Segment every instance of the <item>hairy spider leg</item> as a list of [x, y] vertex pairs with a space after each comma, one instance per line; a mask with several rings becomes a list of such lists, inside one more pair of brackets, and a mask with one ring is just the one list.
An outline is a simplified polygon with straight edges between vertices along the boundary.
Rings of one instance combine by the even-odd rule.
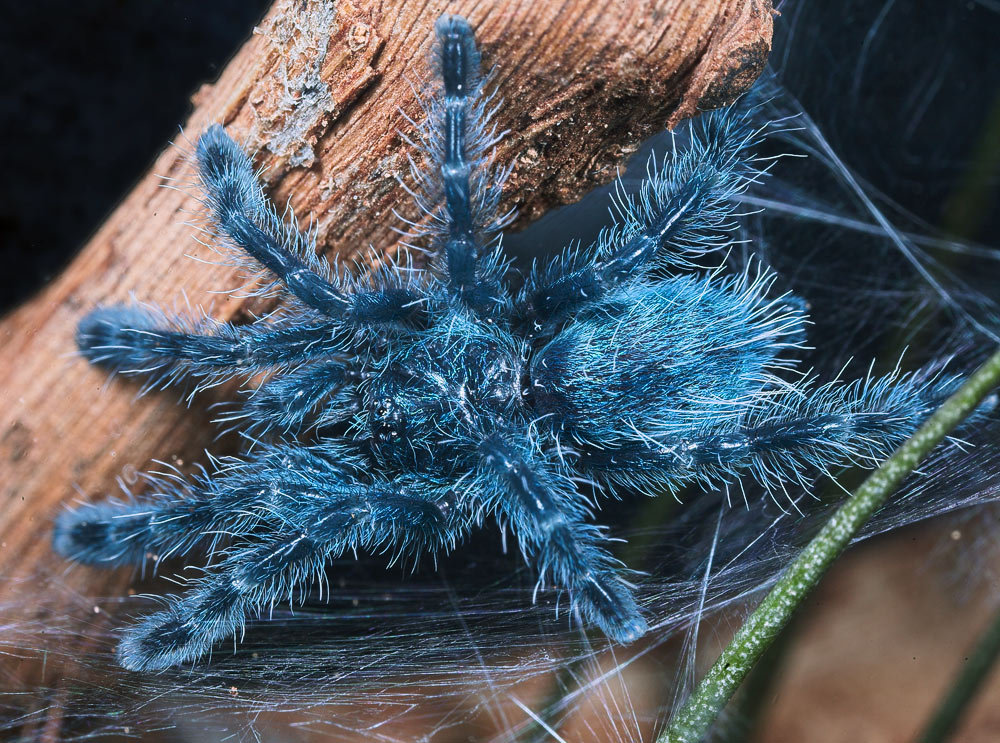
[[291, 293], [307, 307], [345, 323], [358, 325], [419, 324], [423, 321], [423, 296], [402, 286], [352, 292], [345, 291], [313, 271], [305, 260], [287, 246], [291, 243], [309, 244], [307, 240], [291, 237], [270, 203], [263, 195], [256, 174], [248, 157], [219, 125], [213, 125], [199, 139], [196, 150], [196, 159], [210, 209], [220, 232], [281, 280]]
[[320, 320], [299, 325], [262, 323], [249, 325], [204, 322], [213, 332], [191, 332], [185, 328], [185, 321], [169, 317], [154, 308], [124, 305], [113, 305], [94, 309], [80, 322], [76, 335], [76, 342], [83, 356], [93, 364], [125, 374], [147, 376], [149, 386], [167, 386], [192, 377], [215, 381], [241, 374], [249, 376], [265, 370], [335, 354], [344, 348], [343, 324], [329, 320]]
[[253, 428], [269, 431], [296, 432], [308, 424], [324, 425], [342, 421], [357, 411], [359, 404], [356, 397], [357, 385], [361, 378], [361, 373], [339, 360], [313, 362], [305, 366], [297, 367], [294, 372], [267, 380], [231, 415], [219, 417], [218, 422], [247, 419]]
[[579, 610], [586, 624], [596, 624], [608, 637], [620, 642], [631, 642], [647, 631], [647, 623], [641, 615], [630, 585], [623, 579], [622, 566], [604, 546], [608, 541], [597, 526], [583, 522], [589, 514], [573, 483], [508, 444], [497, 436], [485, 438], [478, 448], [486, 478], [484, 492], [494, 492], [497, 509], [509, 520], [526, 555], [538, 565], [540, 583], [550, 574], [556, 584], [570, 592], [573, 607]]
[[476, 264], [479, 250], [473, 230], [470, 187], [471, 166], [466, 156], [466, 128], [469, 102], [475, 97], [478, 88], [479, 58], [471, 30], [465, 21], [455, 16], [442, 16], [435, 25], [438, 37], [443, 93], [444, 160], [441, 166], [441, 176], [444, 188], [447, 212], [450, 219], [449, 233], [445, 249], [450, 286], [462, 294], [474, 285]]
[[682, 433], [645, 436], [624, 446], [603, 448], [581, 447], [579, 467], [597, 477], [638, 488], [675, 490], [683, 483], [697, 480], [709, 486], [730, 479], [745, 470], [769, 490], [780, 489], [783, 482], [797, 481], [805, 485], [805, 473], [815, 469], [828, 472], [830, 468], [850, 464], [873, 467], [890, 454], [956, 388], [957, 380], [952, 377], [920, 380], [908, 375], [894, 374], [846, 383], [835, 381], [810, 390], [806, 382], [762, 395], [740, 423]]
[[52, 545], [58, 553], [82, 563], [109, 566], [128, 564], [158, 563], [174, 554], [187, 554], [197, 547], [210, 554], [224, 541], [253, 534], [278, 531], [289, 518], [289, 512], [302, 506], [313, 507], [320, 501], [299, 499], [299, 494], [332, 478], [335, 482], [357, 480], [361, 464], [349, 451], [327, 442], [322, 446], [310, 448], [288, 444], [266, 445], [252, 458], [219, 460], [213, 475], [203, 470], [200, 476], [186, 478], [174, 470], [145, 476], [148, 492], [136, 499], [110, 499], [64, 511], [55, 520]]
[[482, 80], [480, 74], [480, 57], [472, 31], [465, 19], [458, 16], [444, 15], [436, 23], [440, 69], [444, 94], [440, 102], [441, 154], [440, 174], [446, 205], [447, 230], [443, 249], [447, 271], [449, 290], [475, 311], [485, 313], [495, 302], [499, 289], [494, 282], [484, 277], [480, 264], [483, 242], [479, 234], [482, 226], [477, 224], [473, 202], [472, 171], [481, 164], [470, 156], [471, 144], [468, 140], [468, 133], [478, 131], [481, 124], [476, 118], [483, 116], [480, 95]]
[[590, 251], [591, 259], [584, 265], [575, 265], [566, 250], [543, 270], [534, 270], [521, 295], [522, 310], [536, 330], [559, 323], [589, 304], [600, 301], [617, 287], [643, 277], [653, 265], [688, 266], [687, 257], [696, 256], [728, 243], [725, 233], [732, 229], [732, 197], [744, 190], [762, 174], [749, 150], [760, 141], [761, 129], [753, 126], [748, 113], [726, 111], [706, 113], [691, 129], [691, 145], [682, 153], [672, 153], [659, 168], [651, 157], [647, 180], [636, 199], [620, 196], [615, 203], [618, 220], [614, 228], [605, 231]]
[[127, 631], [117, 651], [120, 663], [130, 670], [158, 670], [201, 657], [215, 642], [236, 635], [243, 626], [248, 614], [291, 598], [295, 587], [312, 579], [321, 578], [327, 559], [357, 548], [433, 549], [451, 543], [457, 533], [440, 505], [427, 498], [422, 486], [413, 489], [421, 494], [410, 494], [406, 486], [385, 484], [339, 486], [331, 482], [324, 488], [294, 494], [304, 507], [290, 513], [286, 529], [267, 541], [234, 544], [224, 561], [209, 569], [186, 594], [171, 597], [167, 608], [148, 617]]

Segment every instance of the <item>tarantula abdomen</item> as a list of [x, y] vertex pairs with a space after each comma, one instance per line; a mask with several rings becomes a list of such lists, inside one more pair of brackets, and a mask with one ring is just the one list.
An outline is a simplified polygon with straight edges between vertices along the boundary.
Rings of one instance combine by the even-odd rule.
[[736, 421], [743, 413], [731, 401], [750, 398], [766, 386], [777, 355], [801, 337], [805, 318], [780, 300], [765, 297], [769, 282], [763, 276], [751, 282], [746, 275], [728, 279], [682, 276], [667, 278], [655, 285], [631, 284], [609, 294], [605, 300], [567, 325], [532, 358], [530, 374], [536, 410], [557, 420], [559, 431], [602, 444], [635, 441], [667, 431], [690, 431], [727, 420]]

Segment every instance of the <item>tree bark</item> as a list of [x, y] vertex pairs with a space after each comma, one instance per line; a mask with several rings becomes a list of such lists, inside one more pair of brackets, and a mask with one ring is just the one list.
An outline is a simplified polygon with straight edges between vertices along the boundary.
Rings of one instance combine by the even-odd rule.
[[[371, 245], [394, 250], [394, 210], [415, 214], [396, 178], [406, 173], [408, 149], [400, 135], [420, 113], [411, 84], [425, 79], [434, 20], [442, 10], [465, 14], [475, 28], [486, 65], [496, 65], [492, 83], [505, 102], [496, 119], [509, 133], [498, 149], [498, 162], [514, 164], [503, 206], [517, 206], [521, 224], [608, 181], [645, 137], [700, 110], [730, 102], [759, 75], [771, 46], [771, 0], [649, 0], [618, 3], [605, 0], [469, 0], [426, 4], [409, 0], [278, 0], [219, 78], [194, 95], [194, 110], [184, 129], [192, 140], [212, 122], [221, 122], [234, 137], [256, 150], [269, 190], [277, 204], [289, 199], [299, 217], [314, 221], [322, 248], [340, 255], [355, 254]], [[212, 315], [228, 321], [260, 308], [234, 295], [207, 293], [239, 285], [236, 268], [193, 261], [187, 256], [214, 259], [188, 222], [201, 213], [190, 165], [181, 147], [169, 146], [57, 281], [0, 322], [0, 605], [29, 599], [23, 579], [64, 569], [48, 545], [52, 515], [78, 491], [93, 500], [115, 491], [117, 476], [129, 484], [156, 458], [182, 466], [200, 458], [205, 447], [224, 453], [230, 444], [218, 441], [206, 407], [228, 391], [215, 389], [185, 406], [174, 391], [137, 397], [138, 385], [123, 379], [106, 385], [107, 374], [74, 357], [74, 326], [92, 306], [135, 298], [168, 306], [213, 304]], [[122, 594], [131, 571], [74, 572], [86, 595]]]

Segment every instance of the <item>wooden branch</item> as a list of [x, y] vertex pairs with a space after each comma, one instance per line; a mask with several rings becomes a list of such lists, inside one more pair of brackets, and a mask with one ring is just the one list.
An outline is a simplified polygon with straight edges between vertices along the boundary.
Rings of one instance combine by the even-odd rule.
[[[446, 3], [414, 3], [409, 0], [279, 0], [215, 83], [199, 90], [186, 131], [193, 138], [213, 121], [223, 122], [231, 134], [257, 149], [276, 202], [289, 198], [299, 216], [316, 220], [321, 244], [343, 255], [393, 243], [394, 209], [412, 209], [395, 178], [405, 172], [408, 150], [397, 131], [409, 127], [401, 112], [420, 118], [410, 82], [424, 79], [434, 19], [443, 10], [465, 14], [476, 29], [487, 64], [496, 64], [495, 84], [505, 103], [497, 119], [510, 133], [497, 152], [500, 163], [514, 162], [505, 205], [518, 207], [522, 223], [607, 181], [645, 137], [698, 111], [731, 101], [759, 74], [771, 45], [771, 0], [649, 0], [615, 4], [602, 0], [464, 0]], [[136, 400], [137, 385], [120, 380], [106, 386], [106, 374], [73, 357], [76, 322], [94, 305], [136, 298], [169, 306], [215, 302], [214, 316], [228, 321], [248, 311], [245, 300], [207, 292], [237, 285], [233, 268], [192, 261], [186, 254], [212, 259], [187, 222], [199, 208], [194, 191], [160, 187], [194, 180], [188, 161], [178, 148], [169, 146], [60, 278], [0, 324], [0, 388], [3, 402], [0, 450], [0, 600], [15, 600], [25, 587], [10, 579], [64, 567], [49, 547], [51, 516], [79, 489], [92, 499], [114, 491], [118, 475], [130, 482], [156, 458], [184, 466], [204, 450], [225, 451], [227, 443], [217, 442], [206, 406], [226, 391], [202, 394], [190, 408], [178, 403], [177, 392], [154, 393]], [[121, 593], [130, 571], [85, 571], [93, 595]]]

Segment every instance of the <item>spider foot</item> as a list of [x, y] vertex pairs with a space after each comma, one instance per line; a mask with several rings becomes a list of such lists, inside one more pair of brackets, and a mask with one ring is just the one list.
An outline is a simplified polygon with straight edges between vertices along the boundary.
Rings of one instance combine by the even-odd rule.
[[613, 576], [588, 576], [582, 584], [576, 598], [577, 604], [586, 620], [594, 624], [610, 639], [621, 644], [628, 644], [643, 636], [648, 631], [648, 624], [642, 616], [630, 589], [623, 581]]
[[132, 512], [128, 505], [113, 502], [88, 504], [60, 513], [56, 518], [52, 534], [53, 549], [63, 556], [81, 563], [108, 566], [142, 563], [147, 556], [142, 542], [134, 537], [141, 532], [149, 516]]
[[153, 345], [153, 336], [142, 335], [155, 329], [156, 323], [152, 313], [142, 308], [120, 304], [97, 307], [86, 315], [80, 322], [76, 332], [76, 343], [82, 355], [90, 362], [97, 365], [114, 367], [123, 364], [134, 363], [137, 351], [141, 352], [143, 346]]
[[160, 612], [153, 614], [126, 631], [117, 649], [117, 659], [121, 666], [131, 671], [157, 671], [198, 659], [210, 649], [214, 641], [237, 634], [244, 620], [242, 606], [232, 591], [225, 587], [219, 587], [201, 597], [200, 602], [181, 601]]

